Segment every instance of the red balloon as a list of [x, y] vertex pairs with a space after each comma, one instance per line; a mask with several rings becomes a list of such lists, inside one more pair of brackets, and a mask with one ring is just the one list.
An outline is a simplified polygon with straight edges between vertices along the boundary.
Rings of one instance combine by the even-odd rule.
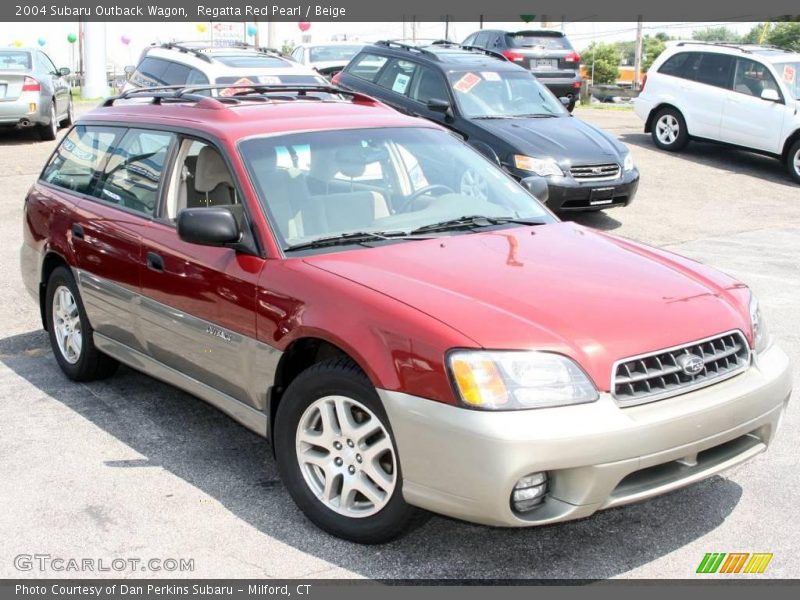
[[122, 35], [124, 36], [121, 36], [120, 40], [122, 44], [127, 45], [131, 42], [131, 38], [126, 35]]
[[299, 21], [298, 26], [301, 32], [305, 32], [309, 30], [312, 23], [308, 22], [300, 22]]

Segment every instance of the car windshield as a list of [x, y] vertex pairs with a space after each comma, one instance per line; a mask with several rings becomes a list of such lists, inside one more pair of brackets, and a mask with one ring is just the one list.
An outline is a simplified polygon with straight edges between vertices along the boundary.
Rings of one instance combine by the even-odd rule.
[[0, 51], [0, 70], [17, 70], [22, 71], [31, 69], [31, 60], [29, 52], [11, 51]]
[[503, 118], [549, 116], [566, 116], [568, 113], [558, 99], [528, 72], [521, 69], [513, 71], [461, 71], [448, 73], [448, 77], [457, 101], [463, 115], [469, 118]]
[[788, 87], [794, 98], [800, 100], [800, 77], [798, 73], [800, 70], [800, 62], [787, 62], [785, 63], [776, 63], [775, 67], [778, 74], [782, 79], [785, 85]]
[[246, 139], [239, 144], [240, 152], [266, 212], [284, 248], [306, 244], [312, 241], [355, 232], [388, 235], [407, 234], [421, 228], [465, 217], [485, 217], [552, 222], [556, 219], [532, 196], [498, 167], [449, 133], [434, 129], [414, 127], [320, 131]]
[[357, 53], [361, 50], [362, 45], [331, 45], [329, 46], [321, 46], [311, 47], [310, 52], [310, 62], [339, 61], [348, 61]]

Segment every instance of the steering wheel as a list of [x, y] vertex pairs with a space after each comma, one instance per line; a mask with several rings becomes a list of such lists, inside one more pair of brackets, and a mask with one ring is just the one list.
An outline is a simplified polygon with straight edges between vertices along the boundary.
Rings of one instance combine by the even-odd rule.
[[442, 194], [447, 193], [455, 193], [454, 190], [447, 186], [442, 184], [431, 184], [421, 188], [410, 194], [403, 204], [398, 208], [398, 212], [401, 213], [405, 212], [417, 198], [434, 190], [441, 190]]

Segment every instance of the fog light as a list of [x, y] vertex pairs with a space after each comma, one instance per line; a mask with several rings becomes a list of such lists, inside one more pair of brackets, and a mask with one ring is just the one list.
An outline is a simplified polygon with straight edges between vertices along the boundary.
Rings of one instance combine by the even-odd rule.
[[515, 511], [520, 512], [528, 512], [540, 506], [544, 501], [546, 495], [548, 484], [548, 477], [546, 473], [542, 472], [537, 472], [525, 476], [519, 479], [515, 486], [511, 496], [511, 504]]

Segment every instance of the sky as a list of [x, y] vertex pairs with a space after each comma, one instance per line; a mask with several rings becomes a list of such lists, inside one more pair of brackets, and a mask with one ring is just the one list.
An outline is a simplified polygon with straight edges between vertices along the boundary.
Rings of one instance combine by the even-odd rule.
[[[156, 23], [131, 23], [109, 22], [105, 24], [108, 66], [110, 71], [122, 72], [125, 65], [136, 63], [142, 49], [153, 42], [208, 39], [211, 24], [170, 22]], [[369, 41], [381, 39], [401, 39], [405, 30], [402, 23], [320, 22], [313, 23], [305, 35], [294, 22], [275, 23], [276, 40], [269, 42], [275, 48], [286, 42], [298, 43], [302, 41], [323, 42], [340, 37], [346, 33], [348, 38]], [[59, 67], [66, 66], [74, 69], [72, 50], [78, 51], [67, 40], [67, 36], [78, 31], [77, 23], [0, 23], [0, 48], [20, 42], [27, 46], [36, 46], [40, 39], [45, 42], [43, 48]], [[609, 42], [635, 39], [636, 22], [558, 22], [548, 23], [549, 28], [563, 30], [579, 52], [594, 40]], [[690, 39], [694, 30], [723, 25], [741, 33], [748, 32], [755, 23], [714, 22], [710, 23], [670, 22], [646, 23], [644, 27], [645, 33], [653, 34], [663, 31], [673, 37]], [[445, 24], [441, 22], [416, 23], [417, 39], [439, 39], [445, 36]], [[450, 39], [459, 41], [480, 27], [478, 21], [450, 23]], [[500, 23], [486, 22], [483, 27], [511, 30], [541, 27], [541, 23]], [[268, 25], [260, 22], [260, 43], [266, 46]], [[405, 26], [406, 37], [411, 38], [411, 24]], [[197, 27], [206, 27], [202, 34]], [[123, 37], [130, 42], [125, 45]]]

